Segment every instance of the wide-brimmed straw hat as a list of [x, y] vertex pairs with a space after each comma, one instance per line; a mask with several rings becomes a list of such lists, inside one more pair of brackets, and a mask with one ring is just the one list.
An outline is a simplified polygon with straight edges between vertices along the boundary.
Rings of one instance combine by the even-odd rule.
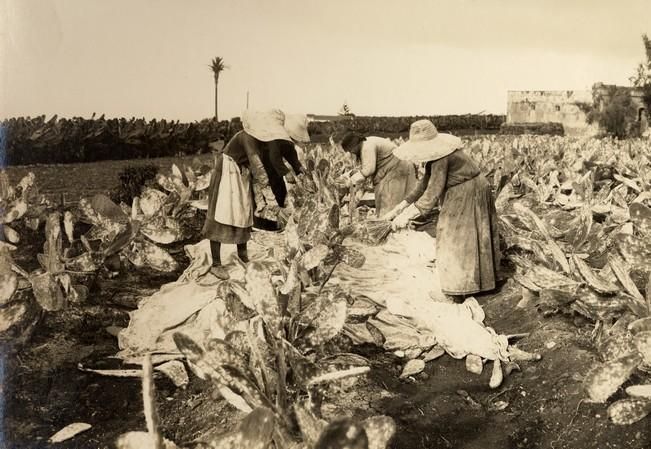
[[251, 111], [247, 110], [242, 113], [242, 122], [243, 128], [246, 133], [263, 142], [267, 142], [275, 140], [285, 140], [291, 142], [293, 141], [284, 126], [285, 120], [285, 115], [280, 109], [272, 109], [261, 111]]
[[439, 133], [433, 123], [429, 120], [424, 119], [411, 123], [409, 140], [394, 150], [393, 153], [398, 158], [412, 162], [419, 163], [437, 160], [450, 154], [463, 146], [460, 138], [450, 134]]
[[308, 122], [306, 114], [285, 114], [285, 118], [284, 125], [285, 129], [289, 135], [292, 139], [298, 142], [305, 143], [310, 142], [310, 137], [308, 131]]

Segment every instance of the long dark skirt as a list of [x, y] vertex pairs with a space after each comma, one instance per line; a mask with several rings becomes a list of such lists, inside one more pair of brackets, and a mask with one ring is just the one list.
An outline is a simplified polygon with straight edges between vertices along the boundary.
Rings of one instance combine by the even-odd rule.
[[223, 160], [223, 155], [217, 155], [215, 163], [215, 167], [212, 172], [211, 181], [209, 188], [209, 199], [206, 217], [202, 231], [202, 235], [209, 240], [215, 241], [226, 244], [239, 244], [248, 242], [250, 238], [252, 228], [241, 228], [220, 223], [214, 220], [218, 191], [221, 180]]
[[416, 184], [416, 169], [413, 163], [401, 160], [384, 174], [381, 179], [375, 179], [374, 184], [376, 216], [380, 217], [389, 212], [402, 201], [409, 194]]
[[436, 238], [437, 256], [437, 266], [442, 293], [452, 295], [466, 295], [491, 290], [496, 287], [497, 272], [500, 262], [498, 223], [491, 187], [483, 175], [479, 175], [474, 178], [456, 186], [449, 188], [445, 194], [438, 221]]

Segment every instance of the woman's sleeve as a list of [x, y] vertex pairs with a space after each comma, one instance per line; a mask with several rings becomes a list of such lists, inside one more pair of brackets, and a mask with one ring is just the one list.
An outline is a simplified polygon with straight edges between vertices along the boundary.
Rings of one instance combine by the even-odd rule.
[[418, 181], [412, 190], [405, 198], [404, 202], [405, 201], [410, 204], [414, 203], [422, 196], [426, 189], [428, 185], [430, 177], [430, 171], [426, 168], [425, 172], [422, 178], [418, 179]]
[[287, 145], [284, 149], [283, 156], [289, 163], [293, 170], [297, 175], [303, 173], [304, 169], [299, 159], [297, 151], [293, 145]]
[[360, 155], [362, 167], [361, 168], [361, 172], [364, 177], [368, 177], [374, 174], [376, 170], [376, 161], [377, 157], [376, 152], [376, 146], [368, 141], [364, 141], [362, 146]]
[[272, 141], [267, 143], [267, 148], [269, 152], [269, 160], [275, 172], [281, 177], [285, 176], [290, 170], [286, 165], [283, 160], [283, 143], [276, 141]]
[[440, 159], [432, 163], [428, 171], [429, 176], [426, 189], [417, 201], [415, 202], [415, 206], [424, 214], [433, 210], [445, 188], [447, 180], [448, 160], [447, 156]]
[[259, 154], [258, 141], [251, 136], [243, 132], [243, 144], [249, 164], [252, 176], [256, 181], [265, 185], [269, 185], [269, 180], [263, 164]]

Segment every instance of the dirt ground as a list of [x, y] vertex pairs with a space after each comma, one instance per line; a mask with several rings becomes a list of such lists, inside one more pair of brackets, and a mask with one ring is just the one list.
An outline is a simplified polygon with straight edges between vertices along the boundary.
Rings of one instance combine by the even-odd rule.
[[[573, 317], [563, 316], [543, 317], [537, 310], [515, 308], [521, 297], [519, 286], [509, 280], [497, 293], [478, 298], [486, 312], [486, 323], [502, 333], [531, 333], [518, 344], [525, 350], [541, 352], [542, 361], [521, 363], [521, 372], [513, 372], [496, 391], [488, 387], [491, 366], [487, 364], [481, 377], [467, 372], [463, 361], [444, 356], [427, 364], [425, 371], [412, 379], [399, 380], [404, 361], [373, 347], [356, 347], [352, 349], [372, 360], [372, 370], [366, 379], [324, 407], [326, 417], [345, 415], [363, 417], [382, 413], [393, 417], [399, 427], [392, 444], [393, 449], [470, 449], [599, 448], [643, 449], [651, 447], [651, 429], [648, 418], [631, 426], [621, 427], [608, 422], [606, 411], [608, 404], [588, 404], [580, 383], [597, 358], [590, 341], [591, 324]], [[80, 371], [77, 366], [79, 362], [111, 365], [107, 357], [117, 353], [117, 340], [104, 329], [109, 326], [125, 326], [138, 298], [152, 293], [165, 283], [175, 280], [179, 273], [160, 275], [145, 271], [132, 271], [111, 279], [99, 278], [86, 305], [56, 313], [45, 314], [28, 343], [12, 355], [3, 350], [0, 367], [2, 403], [1, 412], [0, 448], [69, 448], [73, 449], [112, 448], [116, 437], [124, 432], [145, 429], [139, 378], [117, 379]], [[158, 409], [165, 437], [188, 447], [208, 430], [217, 434], [229, 430], [237, 421], [239, 413], [214, 394], [212, 386], [191, 375], [190, 385], [180, 390], [164, 377], [156, 379]], [[57, 446], [46, 442], [51, 435], [71, 422], [85, 422], [92, 425], [91, 429]], [[27, 235], [18, 262], [26, 268], [35, 268], [33, 254], [41, 243]], [[71, 181], [59, 170], [57, 183], [64, 189]], [[647, 376], [637, 373], [630, 383], [650, 382]], [[178, 247], [176, 253], [183, 268], [185, 264]], [[623, 397], [620, 391], [610, 402]]]
[[76, 203], [80, 197], [90, 197], [98, 193], [106, 194], [118, 185], [118, 173], [128, 166], [140, 166], [152, 164], [158, 166], [163, 173], [169, 173], [173, 163], [190, 165], [194, 162], [199, 163], [210, 163], [212, 159], [211, 153], [194, 156], [125, 160], [69, 164], [44, 164], [9, 167], [7, 173], [11, 182], [15, 183], [30, 172], [35, 174], [39, 191], [56, 204], [61, 204], [63, 199], [65, 205]]

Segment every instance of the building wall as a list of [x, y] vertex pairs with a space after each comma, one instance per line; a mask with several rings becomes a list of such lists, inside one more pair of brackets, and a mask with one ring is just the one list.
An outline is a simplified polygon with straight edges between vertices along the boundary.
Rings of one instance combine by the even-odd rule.
[[[586, 114], [579, 104], [593, 104], [592, 90], [578, 91], [567, 90], [569, 91], [509, 91], [507, 95], [507, 123], [535, 123], [554, 122], [562, 124], [567, 135], [594, 135], [600, 130], [596, 124], [587, 124]], [[638, 121], [642, 134], [647, 130], [649, 113], [645, 108], [642, 90], [634, 88], [629, 88], [632, 101], [639, 117]], [[600, 89], [603, 99], [607, 102], [607, 92], [609, 86], [598, 83], [594, 87]]]
[[586, 118], [586, 114], [578, 104], [583, 103], [592, 105], [592, 91], [575, 91], [569, 90], [567, 91], [509, 91], [507, 95], [507, 123], [535, 123], [554, 122], [563, 124], [566, 134], [570, 135], [581, 134], [594, 134], [597, 130], [596, 126], [588, 125]]

